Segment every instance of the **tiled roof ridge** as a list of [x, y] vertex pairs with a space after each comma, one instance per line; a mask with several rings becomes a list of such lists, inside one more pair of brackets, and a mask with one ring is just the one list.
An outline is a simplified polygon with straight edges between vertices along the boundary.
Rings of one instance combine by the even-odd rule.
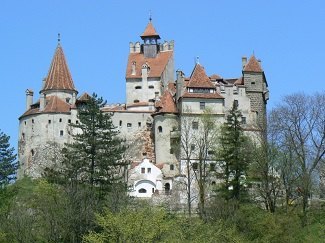
[[253, 54], [248, 61], [248, 62], [245, 66], [243, 71], [252, 72], [263, 72], [263, 71], [259, 62], [256, 58], [254, 54]]
[[70, 71], [66, 60], [65, 57], [61, 44], [58, 44], [54, 54], [48, 74], [45, 80], [45, 85], [44, 83], [43, 91], [46, 90], [67, 90], [76, 91]]

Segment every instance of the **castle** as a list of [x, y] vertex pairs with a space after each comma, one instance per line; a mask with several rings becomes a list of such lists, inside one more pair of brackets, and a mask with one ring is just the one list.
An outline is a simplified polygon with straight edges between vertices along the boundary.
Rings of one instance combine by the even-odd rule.
[[[265, 76], [259, 60], [252, 55], [249, 59], [242, 57], [242, 76], [235, 78], [224, 78], [217, 74], [207, 75], [203, 66], [196, 62], [191, 74], [187, 77], [181, 70], [177, 70], [175, 79], [174, 60], [174, 41], [159, 43], [160, 37], [150, 20], [141, 36], [142, 42], [129, 43], [129, 54], [126, 69], [126, 103], [122, 104], [107, 105], [102, 111], [112, 113], [112, 121], [128, 144], [127, 158], [131, 161], [129, 177], [133, 189], [131, 194], [138, 197], [149, 197], [162, 191], [169, 192], [173, 189], [174, 181], [182, 176], [186, 163], [186, 159], [190, 159], [194, 165], [198, 155], [198, 146], [193, 140], [188, 142], [188, 149], [181, 145], [179, 139], [188, 131], [192, 134], [200, 134], [204, 126], [202, 118], [208, 110], [213, 123], [219, 125], [224, 123], [227, 112], [235, 102], [242, 114], [241, 122], [246, 132], [259, 136], [264, 132], [266, 124], [266, 106], [269, 95]], [[26, 175], [37, 177], [41, 176], [42, 169], [49, 165], [55, 156], [60, 156], [57, 149], [65, 143], [72, 142], [69, 123], [78, 123], [77, 106], [87, 98], [87, 93], [79, 96], [68, 67], [61, 44], [58, 43], [47, 77], [43, 81], [39, 99], [34, 103], [32, 90], [26, 90], [26, 110], [19, 119], [19, 149], [18, 153], [20, 164], [19, 177]], [[206, 148], [206, 156], [211, 156], [210, 148]], [[186, 154], [186, 149], [192, 152], [190, 158]]]

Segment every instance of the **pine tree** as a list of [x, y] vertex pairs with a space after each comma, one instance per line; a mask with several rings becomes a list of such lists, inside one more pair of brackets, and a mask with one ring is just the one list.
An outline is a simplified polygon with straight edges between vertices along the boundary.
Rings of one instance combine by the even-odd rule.
[[10, 147], [9, 141], [10, 137], [0, 131], [0, 188], [2, 188], [16, 178], [15, 174], [18, 166], [18, 164], [16, 160], [16, 154], [14, 154], [14, 148]]
[[238, 109], [238, 105], [234, 101], [232, 108], [227, 116], [227, 120], [222, 127], [220, 139], [220, 149], [218, 159], [220, 161], [220, 165], [222, 169], [222, 178], [224, 182], [221, 189], [223, 195], [226, 200], [230, 199], [234, 199], [239, 200], [241, 195], [243, 191], [242, 178], [245, 177], [248, 168], [249, 152], [247, 149], [248, 139], [244, 136], [243, 131], [241, 124], [242, 114]]
[[89, 99], [78, 107], [78, 124], [72, 124], [73, 136], [74, 142], [68, 145], [63, 149], [64, 159], [63, 163], [64, 173], [70, 182], [83, 184], [98, 188], [101, 190], [107, 190], [111, 185], [123, 182], [123, 174], [126, 164], [122, 157], [125, 150], [122, 140], [118, 138], [118, 132], [113, 124], [109, 113], [104, 113], [101, 109], [106, 104], [102, 98], [98, 98], [94, 93]]

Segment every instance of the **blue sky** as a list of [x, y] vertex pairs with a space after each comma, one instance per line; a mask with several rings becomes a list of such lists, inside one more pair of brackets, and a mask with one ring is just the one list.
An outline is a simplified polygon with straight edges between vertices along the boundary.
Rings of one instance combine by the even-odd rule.
[[57, 43], [57, 33], [61, 33], [61, 42], [76, 86], [80, 93], [86, 92], [90, 93], [95, 92], [107, 99], [109, 103], [125, 102], [125, 72], [129, 41], [138, 41], [147, 23], [151, 11], [154, 25], [162, 40], [175, 40], [175, 69], [181, 69], [189, 76], [194, 66], [194, 60], [197, 55], [209, 75], [216, 73], [226, 78], [239, 77], [241, 73], [241, 56], [249, 56], [254, 52], [256, 57], [260, 58], [268, 81], [270, 92], [269, 110], [279, 102], [282, 96], [296, 92], [312, 93], [325, 90], [325, 1], [283, 1], [277, 0], [269, 1], [253, 0], [239, 1], [221, 0], [181, 1], [153, 1], [143, 0], [139, 1], [107, 0], [52, 0], [2, 0], [0, 8], [0, 56], [1, 108], [0, 129], [11, 137], [11, 144], [16, 147], [18, 134], [18, 117], [25, 111], [25, 91], [28, 87], [34, 90], [37, 98], [42, 82], [48, 71]]

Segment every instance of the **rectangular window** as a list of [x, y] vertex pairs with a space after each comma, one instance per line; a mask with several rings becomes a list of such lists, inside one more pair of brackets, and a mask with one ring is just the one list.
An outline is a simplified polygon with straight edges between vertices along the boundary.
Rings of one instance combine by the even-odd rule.
[[138, 126], [140, 129], [141, 125], [141, 122], [138, 122]]
[[174, 154], [174, 149], [172, 148], [170, 148], [170, 154]]
[[192, 163], [192, 166], [193, 170], [197, 170], [198, 168], [198, 163]]
[[141, 173], [144, 174], [145, 172], [145, 168], [143, 166], [141, 169]]
[[151, 168], [147, 168], [147, 173], [150, 174], [151, 172]]
[[48, 124], [51, 124], [51, 120], [48, 120]]
[[127, 123], [127, 127], [130, 128], [132, 127], [132, 123]]
[[246, 124], [246, 117], [242, 117], [241, 119], [241, 123], [244, 124]]
[[204, 110], [205, 108], [205, 102], [200, 102], [200, 110]]
[[191, 149], [192, 151], [195, 150], [195, 145], [193, 144], [191, 144]]
[[64, 134], [63, 130], [60, 130], [60, 136], [63, 136]]
[[170, 170], [174, 170], [174, 165], [172, 163], [170, 166]]
[[198, 128], [198, 122], [197, 121], [193, 121], [192, 124], [192, 129], [193, 129], [197, 130]]
[[233, 105], [235, 106], [233, 107], [238, 107], [239, 103], [238, 104], [238, 100], [234, 100]]
[[70, 124], [71, 123], [71, 119], [68, 119], [68, 123]]

